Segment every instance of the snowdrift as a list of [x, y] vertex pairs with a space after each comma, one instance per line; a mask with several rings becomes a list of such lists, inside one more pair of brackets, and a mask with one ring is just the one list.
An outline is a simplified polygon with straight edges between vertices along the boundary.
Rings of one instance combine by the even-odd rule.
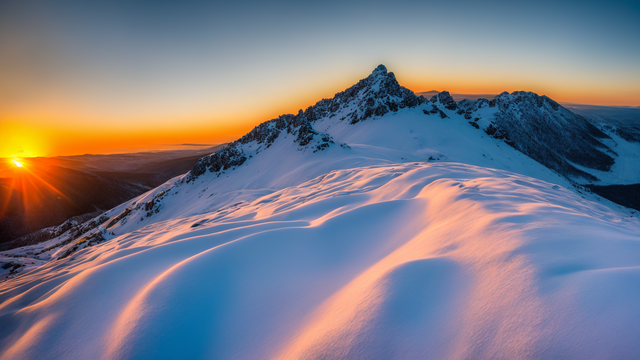
[[563, 187], [512, 172], [456, 163], [413, 162], [368, 166], [333, 171], [302, 183], [205, 213], [159, 221], [46, 264], [0, 285], [0, 359], [130, 359], [187, 358], [233, 359], [476, 358], [639, 358], [640, 350], [640, 223], [600, 204], [588, 201]]

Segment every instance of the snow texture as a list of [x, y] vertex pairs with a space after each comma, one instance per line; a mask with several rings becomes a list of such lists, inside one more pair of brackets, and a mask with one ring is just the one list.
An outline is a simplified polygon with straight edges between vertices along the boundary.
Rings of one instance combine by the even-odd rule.
[[626, 218], [604, 206], [584, 199], [560, 186], [509, 172], [453, 163], [407, 163], [334, 171], [304, 183], [212, 212], [159, 222], [73, 254], [70, 258], [49, 263], [2, 285], [3, 359], [80, 358], [215, 358], [224, 359], [273, 358], [563, 358], [631, 358], [640, 356], [640, 290], [640, 225], [635, 218]]

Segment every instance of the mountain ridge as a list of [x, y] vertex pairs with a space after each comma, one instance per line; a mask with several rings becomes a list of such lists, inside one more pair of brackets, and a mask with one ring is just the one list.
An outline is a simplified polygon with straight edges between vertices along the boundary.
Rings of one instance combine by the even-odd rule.
[[313, 129], [312, 123], [322, 117], [334, 117], [342, 114], [341, 121], [347, 120], [352, 124], [368, 119], [374, 116], [382, 116], [390, 112], [396, 112], [400, 109], [414, 107], [421, 103], [426, 103], [425, 97], [417, 97], [411, 90], [400, 86], [392, 72], [387, 72], [387, 68], [383, 65], [379, 65], [369, 76], [343, 91], [336, 94], [333, 98], [321, 100], [304, 110], [300, 109], [296, 115], [286, 114], [260, 124], [239, 139], [231, 143], [225, 148], [207, 157], [202, 158], [194, 167], [187, 181], [191, 181], [201, 175], [207, 170], [214, 172], [241, 165], [247, 160], [247, 156], [239, 149], [239, 145], [255, 141], [269, 147], [282, 131], [297, 135], [295, 142], [302, 146], [306, 146], [319, 136], [320, 140], [315, 146], [317, 151], [321, 151], [335, 142], [326, 134], [322, 134]]
[[[598, 181], [597, 177], [574, 166], [576, 164], [597, 170], [609, 171], [615, 160], [608, 154], [617, 155], [613, 149], [598, 140], [611, 138], [581, 116], [573, 113], [546, 96], [524, 91], [503, 92], [490, 101], [482, 98], [475, 101], [463, 100], [456, 102], [449, 92], [443, 91], [428, 99], [418, 96], [398, 83], [394, 74], [383, 65], [379, 65], [369, 76], [331, 98], [322, 100], [295, 115], [287, 114], [262, 123], [236, 141], [215, 153], [200, 160], [188, 175], [188, 181], [193, 181], [206, 171], [217, 172], [242, 165], [249, 158], [239, 146], [254, 141], [268, 148], [284, 129], [289, 134], [297, 134], [295, 142], [303, 147], [314, 141], [315, 150], [320, 151], [336, 143], [329, 134], [321, 133], [313, 128], [313, 123], [324, 117], [335, 118], [354, 124], [407, 108], [423, 106], [425, 115], [438, 115], [443, 118], [450, 117], [443, 110], [454, 111], [465, 118], [472, 126], [485, 131], [488, 135], [501, 140], [553, 170], [569, 178], [583, 178], [589, 181]], [[483, 108], [495, 108], [494, 114], [486, 114]], [[488, 122], [480, 121], [483, 117], [489, 118]]]

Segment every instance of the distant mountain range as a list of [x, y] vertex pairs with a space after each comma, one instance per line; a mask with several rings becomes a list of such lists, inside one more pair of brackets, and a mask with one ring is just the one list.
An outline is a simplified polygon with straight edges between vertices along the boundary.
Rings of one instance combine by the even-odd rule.
[[[462, 94], [453, 93], [449, 94], [454, 98], [455, 101], [468, 100], [475, 101], [481, 98], [488, 99], [486, 100], [491, 100], [497, 96], [497, 94]], [[417, 96], [422, 96], [426, 98], [430, 98], [440, 93], [442, 91], [432, 90], [431, 91], [419, 92], [416, 93]]]

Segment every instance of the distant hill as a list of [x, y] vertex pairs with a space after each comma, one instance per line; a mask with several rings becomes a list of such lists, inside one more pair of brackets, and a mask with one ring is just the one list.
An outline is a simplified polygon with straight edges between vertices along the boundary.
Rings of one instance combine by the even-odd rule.
[[582, 104], [562, 103], [563, 106], [575, 113], [583, 116], [592, 123], [602, 129], [616, 134], [627, 141], [640, 143], [640, 108], [636, 107], [608, 106], [586, 105]]
[[59, 225], [72, 217], [88, 218], [142, 194], [176, 176], [187, 173], [202, 156], [216, 151], [221, 146], [217, 146], [194, 150], [185, 150], [106, 155], [88, 155], [46, 158], [32, 158], [24, 159], [25, 166], [21, 169], [14, 168], [8, 161], [0, 161], [0, 237], [0, 249], [6, 249], [35, 243], [50, 238], [50, 233], [41, 229]]

